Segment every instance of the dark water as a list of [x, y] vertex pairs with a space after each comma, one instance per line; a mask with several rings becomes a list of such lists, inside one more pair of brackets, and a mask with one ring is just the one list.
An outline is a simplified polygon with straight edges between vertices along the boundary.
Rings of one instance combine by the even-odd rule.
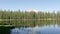
[[[6, 24], [9, 24], [10, 23], [10, 25], [16, 25], [20, 27], [5, 27], [5, 26], [2, 26], [0, 27], [0, 34], [60, 34], [60, 21], [56, 21], [57, 20], [53, 21], [53, 20], [44, 20], [44, 21], [41, 20], [41, 21], [40, 20], [30, 21], [29, 20], [28, 21], [22, 21], [22, 22], [21, 21], [20, 22], [18, 21], [15, 22], [15, 21], [13, 21], [11, 22], [9, 21], [9, 22], [2, 22], [2, 24], [6, 25]], [[24, 27], [21, 27], [21, 26], [24, 26]], [[25, 27], [26, 25], [27, 27]], [[5, 24], [4, 23], [5, 23]]]
[[55, 25], [50, 25], [39, 27], [40, 26], [32, 27], [25, 27], [27, 28], [23, 27], [11, 29], [11, 33], [9, 34], [60, 34], [60, 25], [59, 27], [56, 23]]
[[11, 31], [10, 30], [15, 27], [10, 27], [0, 26], [0, 34], [10, 34]]

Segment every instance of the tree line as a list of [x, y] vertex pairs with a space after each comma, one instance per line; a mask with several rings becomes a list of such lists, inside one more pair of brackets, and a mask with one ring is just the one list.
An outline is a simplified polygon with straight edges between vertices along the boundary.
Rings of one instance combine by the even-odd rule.
[[[29, 12], [29, 11], [20, 11], [19, 9], [18, 11], [7, 11], [5, 10], [4, 12], [3, 10], [0, 10], [0, 25], [34, 26], [38, 24], [38, 25], [42, 25], [42, 22], [44, 22], [44, 20], [41, 21], [41, 20], [38, 22], [39, 19], [55, 19], [59, 21], [58, 19], [60, 19], [60, 12], [59, 11], [56, 13], [55, 12], [50, 13], [50, 12], [42, 12], [42, 11], [38, 11], [39, 12], [31, 11]], [[3, 21], [5, 18], [7, 21]], [[13, 19], [11, 20], [11, 19]], [[9, 21], [8, 21], [9, 20]], [[46, 20], [45, 20], [46, 21]], [[33, 23], [32, 23], [33, 22]], [[37, 22], [38, 22], [38, 23]]]
[[38, 11], [40, 12], [30, 11], [31, 12], [25, 11], [5, 11], [1, 10], [3, 11], [0, 10], [0, 19], [37, 19], [50, 18], [54, 18], [52, 17], [57, 18], [59, 18], [60, 16], [60, 12], [54, 13], [56, 12], [50, 13], [51, 12], [46, 12]]

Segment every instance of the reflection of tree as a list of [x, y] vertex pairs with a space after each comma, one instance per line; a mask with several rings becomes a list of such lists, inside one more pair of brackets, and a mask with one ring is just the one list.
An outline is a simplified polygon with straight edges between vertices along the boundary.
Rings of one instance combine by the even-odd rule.
[[[26, 11], [24, 12], [24, 11], [20, 11], [19, 9], [18, 11], [14, 11], [14, 12], [13, 11], [0, 11], [0, 19], [2, 22], [0, 22], [0, 24], [5, 25], [7, 24], [7, 25], [17, 25], [18, 26], [19, 25], [19, 26], [36, 26], [36, 25], [43, 26], [44, 25], [56, 24], [57, 23], [57, 24], [60, 24], [59, 22], [60, 22], [59, 18], [60, 19], [60, 12], [55, 13], [55, 12], [50, 13], [50, 12], [42, 12], [41, 10], [40, 12], [34, 12], [34, 11], [28, 12], [28, 11]], [[7, 20], [6, 23], [4, 23], [5, 21], [3, 22], [3, 20], [5, 20], [6, 19]], [[49, 20], [49, 19], [51, 19]], [[56, 19], [54, 20], [54, 19]], [[42, 20], [43, 19], [43, 20]], [[9, 20], [9, 21], [8, 20]], [[3, 23], [2, 22], [3, 22]], [[58, 23], [57, 23], [58, 22]]]

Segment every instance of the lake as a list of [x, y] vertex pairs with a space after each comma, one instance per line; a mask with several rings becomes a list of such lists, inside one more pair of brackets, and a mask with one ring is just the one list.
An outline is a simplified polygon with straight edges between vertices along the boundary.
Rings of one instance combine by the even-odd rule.
[[[16, 27], [14, 26], [0, 26], [0, 34], [60, 34], [60, 21], [55, 21], [57, 20], [53, 21], [51, 20], [47, 20], [41, 21], [38, 20], [34, 21], [21, 21], [23, 22], [19, 21], [21, 22], [18, 21], [14, 22], [16, 21], [8, 22], [2, 22], [4, 23], [14, 23], [12, 24], [17, 26]], [[5, 25], [7, 24], [3, 24]], [[15, 23], [17, 24], [14, 24]]]
[[25, 27], [27, 28], [23, 27], [11, 29], [11, 33], [9, 34], [60, 34], [60, 27], [56, 24], [54, 25], [50, 25], [39, 27], [40, 26], [32, 27]]

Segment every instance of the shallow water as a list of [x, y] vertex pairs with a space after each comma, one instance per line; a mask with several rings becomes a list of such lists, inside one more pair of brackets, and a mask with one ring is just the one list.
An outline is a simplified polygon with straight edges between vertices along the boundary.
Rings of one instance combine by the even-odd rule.
[[50, 25], [39, 27], [40, 26], [32, 27], [25, 27], [27, 28], [23, 27], [11, 29], [11, 33], [9, 34], [60, 34], [60, 27], [56, 24], [54, 25]]

